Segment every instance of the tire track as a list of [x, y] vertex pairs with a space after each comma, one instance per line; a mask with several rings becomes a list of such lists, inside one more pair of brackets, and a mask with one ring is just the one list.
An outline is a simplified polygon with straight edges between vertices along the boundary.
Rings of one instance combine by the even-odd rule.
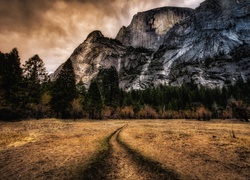
[[106, 156], [99, 162], [98, 162], [93, 166], [85, 171], [83, 174], [82, 179], [96, 179], [119, 180], [126, 179], [135, 180], [144, 180], [155, 179], [177, 179], [177, 176], [172, 172], [167, 171], [159, 166], [159, 163], [148, 160], [143, 157], [126, 146], [119, 138], [119, 133], [126, 127], [124, 126], [120, 128], [111, 135], [109, 142], [110, 149]]

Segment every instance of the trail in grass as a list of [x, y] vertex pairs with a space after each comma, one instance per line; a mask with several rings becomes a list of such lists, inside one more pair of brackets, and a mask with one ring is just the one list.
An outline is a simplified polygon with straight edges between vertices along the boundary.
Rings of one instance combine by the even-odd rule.
[[141, 160], [141, 158], [123, 145], [118, 140], [119, 133], [124, 129], [122, 128], [116, 131], [112, 136], [109, 141], [111, 148], [109, 154], [101, 162], [97, 164], [90, 170], [85, 175], [84, 179], [108, 179], [113, 180], [130, 179], [134, 180], [155, 179], [176, 179], [171, 176], [168, 172], [164, 170], [160, 170], [146, 160]]

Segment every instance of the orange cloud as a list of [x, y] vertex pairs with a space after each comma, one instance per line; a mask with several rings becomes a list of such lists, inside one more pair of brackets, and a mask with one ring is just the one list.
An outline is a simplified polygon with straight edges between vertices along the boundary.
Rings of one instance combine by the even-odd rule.
[[196, 7], [202, 0], [195, 0], [191, 1], [183, 0], [94, 0], [96, 1], [90, 0], [0, 0], [0, 42], [0, 51], [7, 52], [16, 46], [19, 50], [22, 62], [26, 61], [30, 57], [37, 53], [44, 61], [48, 71], [54, 71], [60, 64], [66, 60], [77, 46], [84, 41], [88, 34], [94, 30], [101, 30], [105, 36], [111, 37], [115, 37], [121, 26], [129, 24], [133, 15], [140, 11], [143, 11], [162, 6], [183, 6]]

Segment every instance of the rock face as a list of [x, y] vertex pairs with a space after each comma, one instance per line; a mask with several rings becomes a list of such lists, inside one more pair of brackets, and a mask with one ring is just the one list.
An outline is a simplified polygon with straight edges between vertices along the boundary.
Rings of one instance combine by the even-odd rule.
[[[98, 73], [101, 69], [113, 66], [118, 70], [120, 81], [120, 87], [126, 90], [141, 89], [161, 84], [178, 85], [192, 81], [196, 83], [211, 87], [216, 87], [235, 82], [240, 79], [244, 81], [250, 77], [250, 1], [246, 0], [205, 0], [196, 10], [168, 7], [170, 8], [161, 8], [148, 11], [135, 15], [130, 25], [121, 29], [115, 40], [104, 37], [100, 31], [93, 31], [82, 44], [81, 43], [70, 57], [73, 64], [77, 80], [82, 80], [87, 86]], [[56, 72], [52, 75], [52, 80], [56, 78], [63, 66], [60, 66]]]
[[[142, 65], [151, 58], [152, 52], [146, 49], [139, 48], [127, 47], [123, 45], [117, 40], [111, 39], [104, 37], [100, 31], [95, 31], [90, 34], [84, 42], [78, 46], [70, 57], [75, 73], [77, 82], [78, 81], [82, 80], [88, 88], [92, 79], [95, 78], [100, 70], [109, 68], [112, 66], [116, 68], [119, 74], [120, 78], [120, 86], [125, 89], [130, 89], [130, 83], [137, 77], [137, 73], [142, 72]], [[55, 80], [63, 67], [63, 63], [51, 76], [51, 80]]]
[[141, 47], [153, 50], [157, 50], [162, 43], [163, 43], [165, 34], [177, 23], [184, 19], [192, 14], [193, 10], [188, 8], [168, 7], [162, 7], [164, 8], [159, 8], [144, 12], [141, 12], [135, 15], [131, 23], [128, 27], [122, 27], [117, 35], [116, 39], [123, 43], [125, 46]]
[[[250, 1], [241, 1], [229, 0], [225, 1], [221, 0], [207, 0], [200, 5], [195, 11], [194, 14], [177, 24], [166, 34], [164, 42], [160, 49], [155, 53], [148, 72], [142, 82], [146, 83], [151, 81], [155, 82], [155, 86], [159, 82], [168, 84], [177, 85], [188, 82], [192, 80], [198, 84], [202, 84], [210, 87], [221, 86], [227, 83], [232, 83], [238, 79], [243, 79], [250, 78], [250, 71], [248, 70], [250, 66], [250, 56], [247, 55], [250, 49], [250, 33], [249, 29], [250, 25]], [[241, 52], [241, 56], [237, 55]]]

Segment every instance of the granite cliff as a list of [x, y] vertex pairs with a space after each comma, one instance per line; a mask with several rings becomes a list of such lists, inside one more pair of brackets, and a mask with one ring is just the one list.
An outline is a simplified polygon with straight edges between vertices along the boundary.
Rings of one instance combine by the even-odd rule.
[[116, 39], [126, 46], [141, 47], [153, 50], [157, 50], [164, 41], [164, 36], [174, 25], [192, 14], [193, 10], [188, 8], [166, 7], [162, 7], [164, 8], [159, 8], [139, 13], [134, 16], [131, 23], [128, 27], [122, 27], [117, 35]]
[[[211, 87], [220, 87], [226, 84], [230, 84], [240, 79], [244, 81], [250, 77], [250, 5], [250, 1], [246, 0], [205, 0], [199, 7], [194, 10], [185, 8], [164, 7], [136, 14], [128, 27], [122, 27], [117, 35], [116, 39], [105, 38], [100, 31], [95, 31], [91, 33], [83, 43], [79, 45], [70, 57], [73, 64], [77, 80], [81, 80], [88, 86], [90, 82], [98, 73], [102, 68], [116, 67], [119, 74], [120, 82], [120, 87], [126, 90], [137, 89], [142, 89], [160, 84], [179, 85], [193, 81], [197, 84], [200, 84]], [[62, 66], [52, 75], [52, 80], [56, 78]]]
[[183, 21], [176, 25], [165, 35], [165, 39], [163, 44], [155, 54], [149, 69], [149, 72], [154, 72], [152, 76], [148, 72], [144, 81], [155, 79], [161, 79], [168, 84], [176, 85], [188, 82], [192, 80], [196, 83], [212, 87], [221, 86], [225, 84], [232, 83], [240, 79], [245, 80], [250, 77], [250, 73], [249, 69], [250, 65], [250, 33], [249, 29], [250, 25], [250, 1], [220, 0], [207, 0], [200, 5], [191, 16], [187, 18]]

